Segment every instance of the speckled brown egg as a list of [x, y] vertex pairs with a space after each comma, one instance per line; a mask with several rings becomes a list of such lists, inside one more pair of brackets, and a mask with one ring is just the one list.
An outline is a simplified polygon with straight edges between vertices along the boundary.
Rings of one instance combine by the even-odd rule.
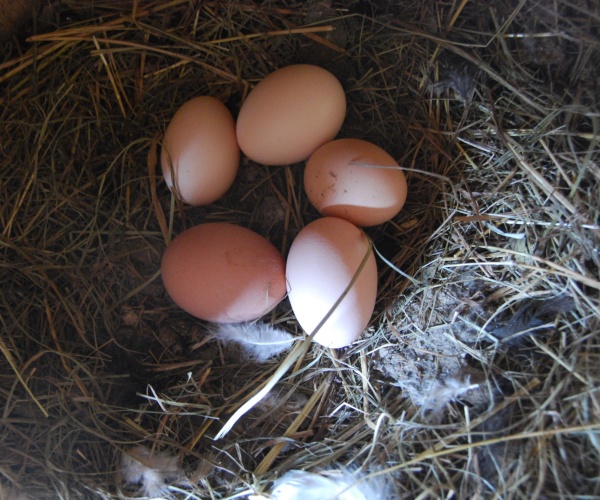
[[385, 151], [373, 143], [358, 139], [347, 138], [329, 142], [317, 149], [308, 160], [304, 173], [304, 187], [309, 201], [324, 215], [342, 218], [358, 226], [371, 226], [380, 224], [393, 218], [404, 206], [407, 196], [407, 183], [404, 173], [399, 169], [396, 161]]

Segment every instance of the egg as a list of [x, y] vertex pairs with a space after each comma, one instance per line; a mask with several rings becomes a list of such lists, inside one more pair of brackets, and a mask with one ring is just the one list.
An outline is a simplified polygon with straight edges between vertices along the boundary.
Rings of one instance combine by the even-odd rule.
[[212, 203], [225, 194], [234, 181], [239, 167], [240, 153], [235, 131], [235, 122], [232, 115], [224, 104], [216, 98], [208, 96], [201, 96], [189, 100], [178, 109], [172, 118], [166, 130], [161, 152], [161, 167], [167, 185], [186, 203], [193, 205], [204, 205]]
[[286, 296], [285, 265], [282, 255], [270, 242], [260, 235], [246, 228], [228, 223], [206, 223], [189, 228], [173, 239], [164, 252], [161, 263], [162, 278], [166, 290], [175, 303], [184, 310], [201, 319], [221, 323], [239, 322], [255, 320], [272, 310]]
[[287, 259], [286, 268], [289, 301], [296, 318], [303, 329], [309, 334], [317, 327], [349, 285], [366, 257], [366, 262], [349, 291], [315, 336], [313, 340], [327, 347], [336, 348], [348, 346], [358, 338], [367, 326], [373, 313], [377, 291], [377, 268], [374, 254], [363, 232], [351, 223], [338, 218], [326, 217], [316, 220], [305, 226], [292, 242]]
[[358, 226], [371, 226], [380, 224], [393, 218], [405, 204], [407, 193], [407, 183], [404, 173], [399, 169], [396, 161], [385, 151], [373, 143], [358, 139], [347, 138], [329, 142], [320, 147], [310, 157], [304, 170], [304, 187], [308, 198], [312, 205], [324, 215], [342, 218]]
[[298, 64], [282, 68], [268, 75], [249, 93], [239, 112], [236, 129], [238, 141], [242, 152], [253, 161], [266, 165], [284, 165], [303, 161], [321, 145], [333, 139], [341, 129], [346, 113], [346, 102], [345, 93], [341, 84], [334, 75], [321, 67], [307, 64]]

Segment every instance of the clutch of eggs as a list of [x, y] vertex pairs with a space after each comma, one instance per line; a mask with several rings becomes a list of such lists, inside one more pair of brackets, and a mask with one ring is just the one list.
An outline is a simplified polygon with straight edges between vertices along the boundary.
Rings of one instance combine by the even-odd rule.
[[161, 154], [161, 164], [166, 183], [184, 202], [194, 205], [209, 204], [221, 197], [233, 183], [238, 170], [240, 150], [253, 161], [267, 165], [285, 165], [307, 160], [304, 173], [304, 187], [309, 201], [325, 216], [305, 226], [292, 242], [286, 263], [277, 249], [263, 237], [243, 227], [224, 223], [201, 224], [184, 231], [169, 244], [160, 263], [165, 289], [177, 305], [195, 317], [214, 322], [238, 322], [255, 320], [272, 310], [287, 294], [298, 323], [309, 335], [321, 324], [313, 340], [327, 347], [336, 348], [348, 346], [356, 340], [368, 325], [374, 310], [377, 292], [377, 266], [371, 246], [365, 235], [357, 226], [373, 226], [389, 220], [399, 212], [406, 200], [407, 188], [405, 176], [391, 156], [374, 144], [358, 139], [333, 140], [341, 128], [346, 112], [346, 100], [342, 86], [332, 74], [317, 66], [301, 64], [286, 67], [271, 73], [250, 92], [242, 106], [236, 123], [224, 104], [212, 97], [197, 97], [184, 104], [174, 115], [166, 131]]
[[207, 223], [192, 227], [178, 235], [168, 246], [162, 257], [161, 270], [164, 286], [175, 303], [185, 311], [201, 319], [221, 323], [240, 322], [256, 320], [273, 309], [286, 295], [285, 264], [282, 255], [270, 242], [260, 235], [246, 228], [228, 223]]

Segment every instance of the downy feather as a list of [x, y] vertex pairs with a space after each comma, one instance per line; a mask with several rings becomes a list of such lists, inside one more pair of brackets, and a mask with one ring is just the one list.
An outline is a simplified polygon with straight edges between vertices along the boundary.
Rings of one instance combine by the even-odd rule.
[[438, 423], [442, 421], [447, 404], [458, 399], [468, 391], [478, 388], [480, 384], [471, 384], [469, 376], [462, 379], [454, 377], [450, 377], [442, 381], [440, 380], [434, 380], [431, 384], [428, 390], [420, 392], [414, 391], [411, 395], [412, 400], [416, 405], [421, 407], [421, 410], [427, 421], [434, 423]]
[[144, 496], [152, 498], [162, 497], [166, 489], [166, 481], [170, 479], [175, 479], [182, 476], [182, 472], [178, 465], [177, 457], [164, 452], [158, 451], [153, 452], [147, 446], [137, 446], [123, 453], [121, 464], [121, 475], [125, 483], [132, 484], [139, 484], [142, 492]]
[[241, 323], [237, 324], [218, 324], [214, 333], [214, 337], [225, 343], [233, 342], [241, 348], [242, 352], [246, 358], [259, 362], [264, 362], [273, 357], [278, 355], [291, 348], [296, 338], [284, 331], [273, 327], [265, 323]]
[[377, 476], [367, 479], [362, 479], [345, 470], [325, 471], [315, 473], [298, 470], [293, 470], [288, 472], [275, 482], [271, 494], [271, 500], [370, 500], [375, 499], [384, 500], [389, 497], [387, 479], [383, 476]]

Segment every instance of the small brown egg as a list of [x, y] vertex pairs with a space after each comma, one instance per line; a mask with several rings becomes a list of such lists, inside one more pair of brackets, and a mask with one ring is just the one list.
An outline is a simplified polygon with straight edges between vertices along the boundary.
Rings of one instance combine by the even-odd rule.
[[303, 161], [321, 145], [333, 139], [340, 130], [346, 114], [346, 100], [343, 87], [334, 75], [319, 66], [299, 64], [282, 68], [268, 75], [251, 91], [242, 105], [237, 121], [237, 135], [240, 148], [247, 157], [256, 162], [266, 165], [284, 165]]
[[349, 291], [315, 336], [313, 340], [327, 347], [337, 348], [348, 346], [357, 339], [368, 325], [374, 309], [377, 291], [377, 268], [375, 258], [366, 237], [360, 229], [345, 220], [331, 217], [325, 217], [312, 222], [303, 228], [292, 243], [287, 259], [286, 272], [288, 287], [288, 296], [294, 313], [300, 325], [309, 335], [316, 328], [346, 289], [359, 269], [363, 260], [367, 255], [366, 263]]
[[161, 262], [162, 279], [167, 291], [175, 303], [190, 314], [205, 320], [222, 323], [251, 321], [259, 318], [273, 309], [285, 297], [286, 291], [284, 259], [278, 250], [262, 236], [246, 228], [226, 223], [206, 223], [191, 228], [181, 233], [168, 245]]
[[404, 173], [399, 169], [396, 161], [386, 152], [375, 144], [359, 139], [339, 139], [325, 144], [315, 151], [308, 160], [304, 174], [304, 187], [309, 201], [324, 215], [342, 218], [358, 226], [373, 226], [389, 220], [399, 212], [405, 203], [407, 195], [407, 183]]
[[[236, 137], [234, 118], [224, 104], [216, 98], [208, 96], [200, 96], [192, 99], [181, 106], [170, 121], [165, 134], [161, 154], [162, 171], [166, 182], [170, 189], [175, 191], [182, 200], [191, 205], [201, 205], [210, 204], [225, 194], [235, 179], [239, 166], [240, 152]], [[174, 184], [172, 173], [176, 181]]]

